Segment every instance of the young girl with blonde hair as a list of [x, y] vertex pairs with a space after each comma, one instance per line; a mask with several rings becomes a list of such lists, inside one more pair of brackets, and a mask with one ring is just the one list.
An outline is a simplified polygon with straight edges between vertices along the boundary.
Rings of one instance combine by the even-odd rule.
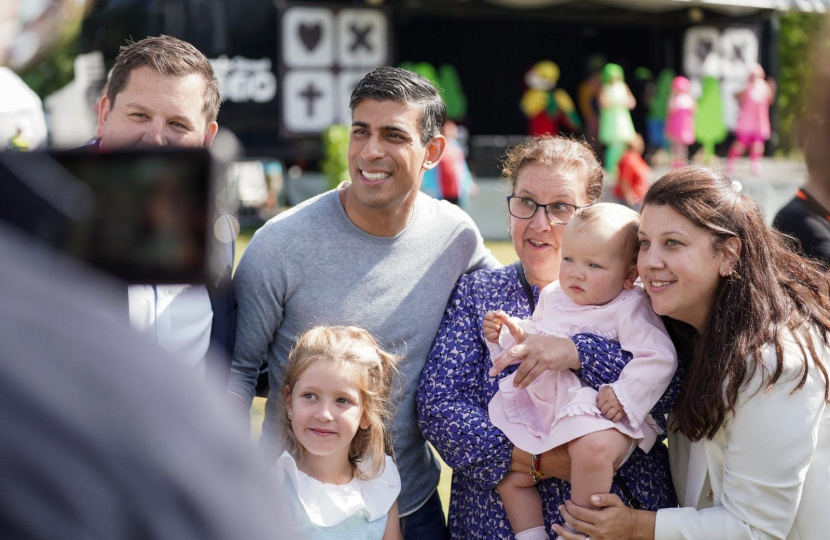
[[299, 340], [289, 356], [284, 378], [285, 407], [279, 418], [289, 441], [289, 449], [279, 457], [272, 471], [293, 508], [294, 520], [293, 529], [287, 537], [311, 539], [357, 538], [395, 540], [401, 538], [396, 501], [401, 489], [400, 476], [393, 460], [387, 453], [392, 448], [385, 431], [390, 415], [390, 392], [397, 373], [397, 357], [382, 350], [369, 332], [357, 327], [321, 327], [308, 331]]

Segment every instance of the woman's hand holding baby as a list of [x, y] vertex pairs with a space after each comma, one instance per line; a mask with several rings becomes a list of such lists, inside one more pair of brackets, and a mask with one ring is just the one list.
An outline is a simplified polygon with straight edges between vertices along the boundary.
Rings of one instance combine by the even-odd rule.
[[606, 386], [598, 393], [597, 400], [597, 405], [601, 412], [610, 420], [614, 422], [618, 422], [625, 418], [625, 413], [622, 405], [619, 401], [612, 387]]
[[546, 371], [563, 371], [569, 369], [580, 369], [582, 364], [576, 347], [571, 339], [533, 334], [529, 334], [513, 320], [504, 315], [502, 321], [518, 344], [494, 360], [488, 375], [495, 377], [508, 366], [519, 363], [521, 364], [515, 373], [513, 382], [516, 387], [525, 388]]

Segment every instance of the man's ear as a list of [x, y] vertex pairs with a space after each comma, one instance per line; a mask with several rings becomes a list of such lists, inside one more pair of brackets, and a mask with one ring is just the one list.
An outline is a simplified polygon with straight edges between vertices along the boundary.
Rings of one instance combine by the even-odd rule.
[[435, 168], [443, 155], [446, 145], [446, 140], [443, 135], [438, 134], [427, 143], [426, 148], [427, 151], [425, 160], [423, 166], [424, 169], [429, 170]]
[[637, 265], [635, 264], [628, 269], [624, 282], [624, 288], [629, 290], [633, 289], [636, 280], [638, 276]]
[[213, 121], [207, 126], [203, 142], [203, 147], [210, 148], [215, 137], [218, 131], [218, 123], [215, 121]]
[[111, 107], [111, 103], [105, 94], [101, 99], [99, 105], [98, 111], [97, 128], [96, 133], [99, 138], [103, 136], [103, 128], [108, 116]]
[[723, 242], [721, 246], [722, 258], [719, 270], [721, 276], [727, 276], [733, 271], [739, 260], [742, 249], [742, 242], [736, 237], [730, 237]]

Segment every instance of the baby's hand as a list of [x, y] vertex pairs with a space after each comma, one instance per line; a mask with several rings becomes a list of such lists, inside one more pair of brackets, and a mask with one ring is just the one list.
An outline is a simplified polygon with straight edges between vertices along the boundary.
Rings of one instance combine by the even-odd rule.
[[484, 317], [483, 329], [486, 340], [492, 343], [497, 344], [502, 325], [502, 320], [498, 315], [499, 312], [491, 312], [486, 313]]
[[618, 422], [625, 418], [624, 410], [615, 393], [612, 387], [606, 385], [599, 393], [597, 399], [597, 406], [608, 419], [614, 422]]

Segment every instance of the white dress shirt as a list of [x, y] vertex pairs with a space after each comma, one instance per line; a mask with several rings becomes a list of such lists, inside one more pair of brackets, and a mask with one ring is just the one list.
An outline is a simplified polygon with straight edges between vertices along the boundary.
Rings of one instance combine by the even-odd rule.
[[128, 292], [130, 324], [137, 330], [148, 337], [162, 349], [203, 373], [205, 368], [204, 358], [209, 346], [213, 312], [206, 287], [202, 285], [129, 285]]

